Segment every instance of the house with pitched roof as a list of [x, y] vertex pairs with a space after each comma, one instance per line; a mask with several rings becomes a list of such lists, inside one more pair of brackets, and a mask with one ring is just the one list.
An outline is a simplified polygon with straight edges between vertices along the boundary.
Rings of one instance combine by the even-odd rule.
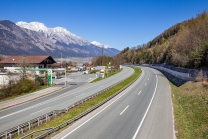
[[19, 64], [24, 60], [28, 63], [32, 65], [33, 67], [37, 69], [40, 68], [50, 69], [52, 68], [52, 64], [56, 63], [56, 61], [50, 56], [10, 56], [6, 58], [1, 61], [0, 62], [0, 63], [4, 65], [4, 69], [11, 72], [16, 72], [15, 68], [19, 68], [18, 65]]

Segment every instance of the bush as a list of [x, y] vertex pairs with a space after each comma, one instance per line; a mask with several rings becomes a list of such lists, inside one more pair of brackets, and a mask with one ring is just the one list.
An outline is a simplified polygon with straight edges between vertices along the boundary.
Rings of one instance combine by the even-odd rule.
[[31, 80], [27, 79], [22, 79], [20, 80], [14, 84], [6, 86], [3, 86], [0, 90], [0, 99], [2, 99], [13, 96], [18, 95], [20, 95], [24, 93], [28, 93], [32, 91], [34, 91], [40, 87], [40, 83], [39, 82], [35, 82]]
[[203, 73], [204, 72], [200, 71], [197, 76], [196, 79], [197, 82], [202, 82], [203, 80]]
[[17, 88], [20, 88], [18, 90], [22, 91], [21, 92], [17, 92], [18, 94], [25, 93], [36, 90], [37, 89], [38, 89], [40, 84], [37, 82], [32, 81], [32, 80], [25, 79], [23, 80], [24, 79], [20, 80], [19, 81], [16, 85]]
[[100, 70], [94, 70], [90, 71], [90, 74], [93, 74], [99, 71]]
[[40, 86], [43, 86], [44, 84], [44, 83], [43, 79], [38, 76], [35, 80], [35, 81], [39, 82]]
[[43, 74], [44, 74], [44, 71], [41, 71], [38, 73]]

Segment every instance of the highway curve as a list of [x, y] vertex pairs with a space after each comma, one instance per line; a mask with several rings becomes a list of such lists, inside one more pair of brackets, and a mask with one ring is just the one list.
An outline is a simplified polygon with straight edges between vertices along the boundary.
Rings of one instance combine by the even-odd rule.
[[63, 131], [57, 135], [52, 138], [56, 139], [154, 139], [171, 139], [175, 138], [174, 131], [172, 106], [171, 95], [168, 80], [159, 71], [145, 67], [141, 67], [143, 71], [141, 77], [133, 84], [127, 89], [111, 100], [96, 110], [81, 119], [68, 128]]

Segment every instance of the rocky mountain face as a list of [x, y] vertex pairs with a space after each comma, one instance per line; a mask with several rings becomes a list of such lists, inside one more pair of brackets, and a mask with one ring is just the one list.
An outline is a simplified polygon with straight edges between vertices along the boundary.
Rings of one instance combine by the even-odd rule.
[[[60, 27], [52, 28], [47, 28], [43, 23], [33, 22], [29, 23], [23, 22], [17, 22], [16, 24], [10, 21], [6, 20], [0, 20], [0, 54], [5, 55], [50, 55], [54, 57], [60, 57], [61, 55], [69, 57], [94, 57], [102, 55], [102, 48], [100, 43], [96, 42], [91, 43], [84, 39], [75, 35], [68, 31], [64, 28]], [[113, 56], [119, 53], [120, 51], [116, 49], [104, 46], [104, 55], [109, 56]]]

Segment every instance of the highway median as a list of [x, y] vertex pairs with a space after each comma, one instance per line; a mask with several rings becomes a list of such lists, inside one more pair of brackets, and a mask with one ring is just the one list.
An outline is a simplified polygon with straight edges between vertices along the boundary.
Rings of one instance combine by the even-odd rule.
[[[128, 78], [123, 81], [100, 93], [95, 94], [94, 96], [90, 96], [90, 100], [89, 97], [80, 102], [76, 105], [72, 106], [69, 108], [64, 109], [52, 112], [52, 116], [47, 118], [47, 115], [45, 119], [45, 121], [38, 122], [38, 127], [37, 124], [31, 125], [33, 124], [30, 125], [31, 129], [29, 131], [25, 132], [19, 136], [15, 136], [22, 139], [34, 137], [32, 138], [44, 138], [52, 134], [52, 135], [57, 133], [56, 132], [61, 130], [67, 127], [74, 122], [91, 112], [95, 109], [102, 105], [109, 100], [121, 92], [135, 81], [138, 79], [141, 74], [142, 70], [136, 67], [131, 67], [133, 68], [135, 72]], [[15, 135], [12, 135], [13, 139]]]

